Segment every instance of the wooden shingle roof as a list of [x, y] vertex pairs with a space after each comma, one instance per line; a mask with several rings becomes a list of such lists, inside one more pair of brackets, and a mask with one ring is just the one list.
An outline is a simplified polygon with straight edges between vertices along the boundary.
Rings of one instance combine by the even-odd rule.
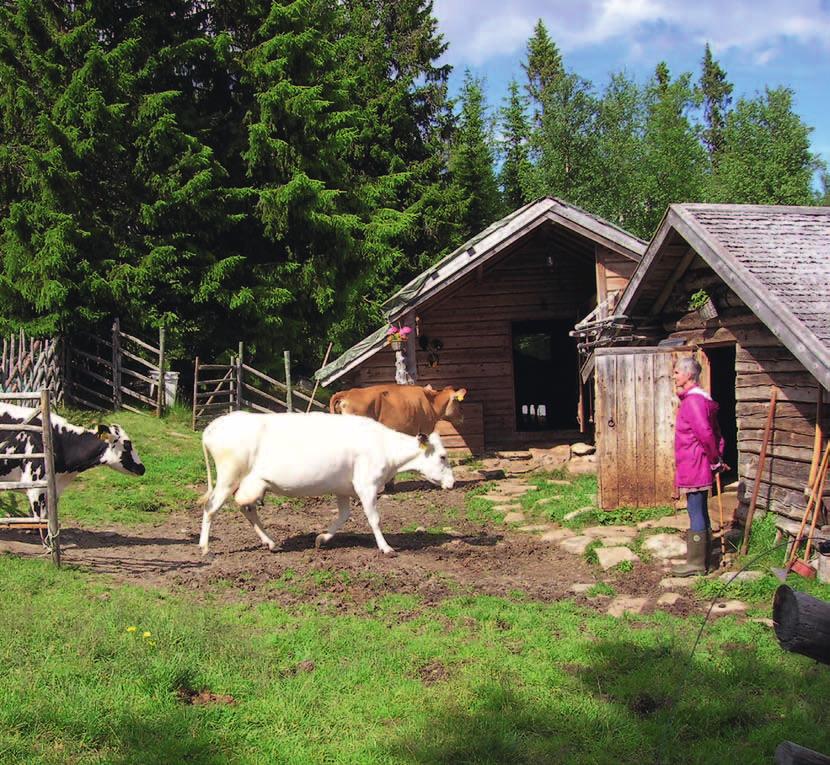
[[617, 313], [631, 315], [647, 313], [662, 284], [684, 257], [683, 249], [670, 244], [674, 233], [679, 234], [825, 387], [830, 389], [830, 208], [748, 205], [672, 204], [616, 308]]

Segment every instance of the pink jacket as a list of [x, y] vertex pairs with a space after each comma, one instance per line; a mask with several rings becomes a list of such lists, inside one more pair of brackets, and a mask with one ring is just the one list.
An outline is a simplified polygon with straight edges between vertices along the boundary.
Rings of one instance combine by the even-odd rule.
[[681, 401], [676, 417], [675, 440], [675, 454], [676, 466], [675, 483], [678, 488], [694, 488], [710, 486], [712, 480], [712, 466], [720, 462], [725, 446], [717, 421], [718, 404], [713, 401], [708, 393], [698, 386], [678, 394]]

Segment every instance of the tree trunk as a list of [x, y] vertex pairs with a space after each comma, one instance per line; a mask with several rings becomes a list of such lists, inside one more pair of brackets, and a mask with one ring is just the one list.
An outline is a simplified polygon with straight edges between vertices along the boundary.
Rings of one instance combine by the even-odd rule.
[[805, 593], [794, 591], [786, 585], [780, 585], [776, 591], [773, 606], [773, 618], [776, 635], [785, 650], [801, 654], [830, 665], [830, 604]]

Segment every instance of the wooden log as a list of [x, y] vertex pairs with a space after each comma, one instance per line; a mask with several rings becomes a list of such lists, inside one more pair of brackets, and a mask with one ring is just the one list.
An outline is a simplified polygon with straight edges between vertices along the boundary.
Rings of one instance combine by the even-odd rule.
[[54, 465], [53, 436], [51, 424], [49, 391], [43, 390], [41, 394], [41, 421], [43, 426], [42, 437], [44, 452], [45, 479], [47, 484], [46, 496], [48, 531], [48, 541], [53, 562], [56, 566], [60, 566], [61, 553], [57, 503], [57, 492]]
[[120, 332], [119, 335], [120, 338], [125, 338], [133, 342], [147, 350], [156, 355], [160, 352], [160, 348], [155, 347], [148, 343], [136, 337], [131, 335], [124, 332]]
[[122, 399], [120, 389], [122, 382], [121, 368], [122, 366], [122, 359], [120, 339], [121, 334], [120, 329], [120, 318], [115, 318], [112, 328], [112, 379], [109, 381], [111, 385], [113, 396], [112, 398], [114, 409], [117, 410], [121, 408]]
[[194, 366], [193, 388], [192, 395], [193, 393], [192, 402], [192, 413], [191, 422], [192, 430], [196, 430], [196, 415], [197, 397], [199, 382], [199, 358], [197, 354], [195, 359]]
[[773, 618], [775, 633], [781, 645], [785, 650], [803, 655], [826, 664], [830, 664], [830, 603], [826, 602], [806, 593], [795, 591], [786, 585], [781, 585], [776, 590], [773, 602]]
[[24, 481], [0, 482], [0, 491], [5, 491], [38, 488], [47, 488], [48, 484], [46, 480], [40, 480], [38, 481]]
[[164, 325], [159, 328], [158, 370], [158, 384], [156, 404], [156, 416], [161, 417], [164, 411], [166, 402], [165, 345], [165, 337], [166, 333]]
[[774, 756], [774, 761], [775, 765], [830, 765], [830, 757], [824, 755], [814, 750], [801, 746], [790, 741], [785, 741], [777, 746]]

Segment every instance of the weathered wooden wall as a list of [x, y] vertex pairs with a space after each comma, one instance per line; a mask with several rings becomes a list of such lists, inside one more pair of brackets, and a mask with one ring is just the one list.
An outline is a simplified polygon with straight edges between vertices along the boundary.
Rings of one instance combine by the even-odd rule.
[[596, 268], [597, 302], [603, 304], [610, 294], [620, 295], [624, 290], [637, 266], [637, 262], [623, 256], [603, 246], [596, 246]]
[[[816, 424], [819, 383], [757, 317], [729, 290], [700, 258], [696, 258], [675, 288], [667, 304], [669, 308], [687, 305], [689, 294], [702, 287], [715, 295], [719, 305], [726, 306], [717, 319], [703, 324], [695, 312], [666, 321], [664, 328], [667, 336], [702, 347], [734, 343], [736, 350], [736, 407], [739, 461], [739, 514], [745, 511], [755, 483], [762, 440], [773, 385], [778, 388], [778, 399], [770, 442], [760, 484], [758, 506], [787, 517], [801, 519], [806, 505], [805, 489], [810, 473]], [[822, 419], [825, 437], [830, 431], [829, 406], [825, 405]], [[830, 398], [825, 390], [824, 401]]]
[[[516, 431], [511, 326], [514, 321], [563, 319], [573, 324], [593, 307], [597, 288], [595, 278], [596, 268], [592, 246], [584, 245], [578, 252], [541, 229], [500, 258], [499, 262], [478, 270], [441, 294], [439, 299], [419, 311], [419, 340], [425, 337], [428, 348], [417, 350], [417, 383], [438, 388], [448, 385], [468, 388], [468, 395], [464, 405], [466, 426], [472, 429], [476, 409], [467, 406], [467, 402], [481, 406], [483, 442], [489, 448], [503, 448], [551, 437], [550, 433], [520, 433]], [[350, 384], [365, 385], [394, 381], [394, 352], [386, 348], [365, 361], [351, 378]], [[441, 350], [430, 350], [429, 342], [440, 340]], [[546, 264], [549, 254], [553, 259], [553, 267]]]

